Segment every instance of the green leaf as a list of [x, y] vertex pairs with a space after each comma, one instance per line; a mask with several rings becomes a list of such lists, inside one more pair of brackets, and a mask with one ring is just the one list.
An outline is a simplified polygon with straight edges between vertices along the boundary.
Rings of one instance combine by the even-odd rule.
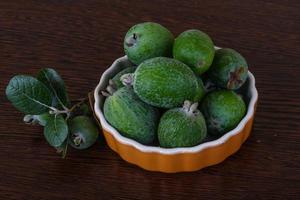
[[60, 76], [54, 69], [48, 68], [43, 68], [45, 69], [41, 69], [37, 76], [37, 79], [44, 83], [49, 89], [52, 93], [53, 98], [54, 96], [53, 103], [54, 104], [53, 106], [55, 107], [60, 104], [60, 105], [69, 106], [69, 100], [67, 94], [65, 85], [63, 80]]
[[51, 94], [47, 87], [42, 83], [35, 78], [30, 76], [22, 75], [17, 75], [11, 79], [6, 89], [6, 95], [9, 101], [20, 111], [26, 114], [31, 114], [36, 115], [44, 113], [48, 111], [51, 105]]
[[47, 141], [51, 146], [56, 147], [56, 148], [61, 146], [64, 142], [66, 139], [68, 135], [68, 127], [66, 122], [64, 118], [60, 115], [52, 115], [47, 122], [47, 123], [44, 129], [44, 135]]
[[46, 126], [46, 124], [47, 124], [49, 120], [51, 120], [52, 115], [49, 114], [49, 112], [45, 113], [44, 113], [40, 115], [34, 115], [35, 120], [42, 126]]

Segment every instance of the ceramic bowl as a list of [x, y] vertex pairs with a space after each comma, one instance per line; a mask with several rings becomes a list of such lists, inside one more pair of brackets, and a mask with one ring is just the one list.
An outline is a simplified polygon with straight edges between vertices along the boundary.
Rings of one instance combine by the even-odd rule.
[[247, 104], [247, 113], [236, 127], [221, 137], [212, 141], [205, 142], [194, 147], [174, 148], [167, 149], [156, 146], [146, 146], [123, 136], [113, 127], [105, 119], [103, 112], [104, 97], [101, 95], [101, 91], [105, 89], [108, 84], [108, 82], [113, 76], [124, 68], [132, 65], [125, 56], [114, 61], [113, 63], [102, 75], [99, 83], [94, 91], [94, 112], [102, 128], [104, 136], [109, 147], [118, 154], [126, 161], [147, 170], [165, 172], [169, 173], [189, 171], [194, 171], [209, 166], [217, 164], [223, 161], [228, 157], [238, 151], [241, 146], [250, 134], [253, 122], [258, 95], [255, 85], [255, 79], [252, 73], [248, 71], [248, 78], [241, 91]]

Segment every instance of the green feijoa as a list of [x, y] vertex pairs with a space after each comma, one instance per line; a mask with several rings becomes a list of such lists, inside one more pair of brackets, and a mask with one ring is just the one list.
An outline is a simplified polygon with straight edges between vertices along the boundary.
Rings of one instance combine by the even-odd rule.
[[113, 77], [112, 80], [115, 84], [117, 88], [119, 88], [124, 87], [124, 86], [121, 81], [120, 79], [122, 75], [129, 73], [133, 73], [136, 69], [136, 67], [134, 66], [130, 67], [128, 67], [122, 70]]
[[160, 146], [167, 148], [184, 147], [191, 147], [197, 145], [203, 141], [207, 134], [207, 130], [204, 118], [201, 112], [197, 109], [198, 103], [193, 104], [189, 101], [185, 101], [183, 108], [175, 108], [171, 109], [164, 113], [160, 120], [158, 128], [158, 137]]
[[123, 87], [117, 90], [117, 91], [109, 89], [108, 85], [107, 92], [101, 93], [105, 96], [109, 96], [105, 100], [103, 109], [106, 120], [124, 136], [132, 139], [140, 143], [145, 144], [151, 144], [154, 140], [156, 136], [156, 132], [159, 114], [157, 109], [141, 101], [138, 97], [134, 92], [132, 88], [127, 87]]
[[197, 77], [198, 83], [198, 89], [196, 91], [194, 101], [196, 102], [200, 102], [205, 95], [206, 94], [206, 90], [203, 82], [201, 78], [199, 77]]
[[88, 148], [93, 145], [96, 141], [98, 137], [98, 129], [96, 125], [92, 119], [86, 116], [76, 116], [75, 118], [71, 119], [69, 125], [70, 131], [69, 144], [73, 147], [77, 149], [84, 149]]
[[215, 53], [213, 41], [211, 39], [207, 34], [199, 30], [192, 29], [183, 32], [176, 38], [173, 47], [173, 57], [176, 59], [181, 61], [191, 67], [196, 74], [200, 75], [207, 71], [212, 63]]
[[209, 135], [210, 134], [220, 136], [236, 127], [241, 120], [244, 116], [246, 112], [246, 107], [245, 103], [242, 98], [233, 91], [229, 90], [218, 90], [212, 92], [205, 96], [202, 102], [201, 106], [201, 110], [206, 120]]
[[216, 51], [215, 57], [211, 67], [210, 68], [208, 72], [208, 75], [211, 80], [220, 87], [234, 90], [240, 88], [245, 82], [248, 76], [248, 66], [246, 61], [243, 56], [236, 51], [232, 49], [227, 48], [223, 48]]
[[174, 37], [170, 31], [166, 28], [159, 24], [151, 22], [146, 22], [135, 25], [129, 29], [124, 39], [124, 50], [130, 61], [136, 64], [139, 64], [145, 60], [151, 58], [161, 56], [172, 56], [172, 46], [174, 41]]
[[145, 102], [151, 105], [164, 108], [171, 108], [182, 105], [185, 100], [189, 100], [193, 101], [197, 95], [197, 91], [199, 91], [199, 87], [197, 78], [191, 69], [183, 63], [177, 60], [169, 58], [163, 57], [158, 57], [147, 60], [140, 64], [134, 74], [133, 81], [133, 85], [135, 93]]

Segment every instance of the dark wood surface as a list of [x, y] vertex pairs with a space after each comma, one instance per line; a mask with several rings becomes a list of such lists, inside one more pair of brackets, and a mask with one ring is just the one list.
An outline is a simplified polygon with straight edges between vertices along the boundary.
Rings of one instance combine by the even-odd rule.
[[[168, 1], [119, 1], [113, 0], [97, 1], [83, 0], [9, 1], [1, 0], [0, 5], [0, 76], [1, 80], [0, 91], [0, 199], [178, 199], [300, 199], [300, 11], [300, 1], [234, 1], [184, 1], [178, 0]], [[247, 58], [251, 71], [255, 74], [259, 96], [259, 101], [252, 134], [239, 151], [221, 164], [191, 173], [166, 174], [145, 171], [124, 161], [115, 153], [111, 151], [101, 139], [90, 149], [83, 151], [70, 150], [67, 159], [62, 160], [44, 140], [41, 127], [23, 125], [22, 116], [5, 98], [5, 87], [12, 76], [19, 73], [35, 75], [41, 67], [52, 66], [64, 77], [70, 95], [73, 99], [83, 97], [96, 86], [103, 71], [117, 58], [124, 54], [122, 46], [123, 37], [129, 27], [142, 21], [154, 21], [165, 25], [176, 35], [189, 28], [198, 28], [208, 33], [213, 39], [216, 45], [234, 48], [240, 52]]]

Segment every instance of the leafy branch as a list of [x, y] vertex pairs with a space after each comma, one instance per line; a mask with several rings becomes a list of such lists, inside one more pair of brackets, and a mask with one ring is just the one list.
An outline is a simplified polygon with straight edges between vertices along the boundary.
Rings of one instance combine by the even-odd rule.
[[[92, 118], [91, 112], [87, 103], [88, 98], [82, 98], [71, 103], [68, 97], [63, 79], [60, 76], [54, 69], [48, 68], [41, 69], [36, 78], [28, 75], [15, 75], [10, 81], [6, 89], [6, 95], [8, 99], [17, 109], [25, 114], [23, 119], [26, 124], [38, 124], [44, 127], [44, 136], [48, 143], [56, 149], [58, 153], [62, 154], [63, 159], [66, 156], [69, 143], [73, 148], [82, 149], [87, 148], [93, 144], [96, 140], [98, 132], [95, 124]], [[91, 137], [92, 134], [93, 140], [88, 140], [84, 137]], [[76, 124], [72, 122], [76, 120]], [[89, 143], [84, 142], [89, 141]]]

